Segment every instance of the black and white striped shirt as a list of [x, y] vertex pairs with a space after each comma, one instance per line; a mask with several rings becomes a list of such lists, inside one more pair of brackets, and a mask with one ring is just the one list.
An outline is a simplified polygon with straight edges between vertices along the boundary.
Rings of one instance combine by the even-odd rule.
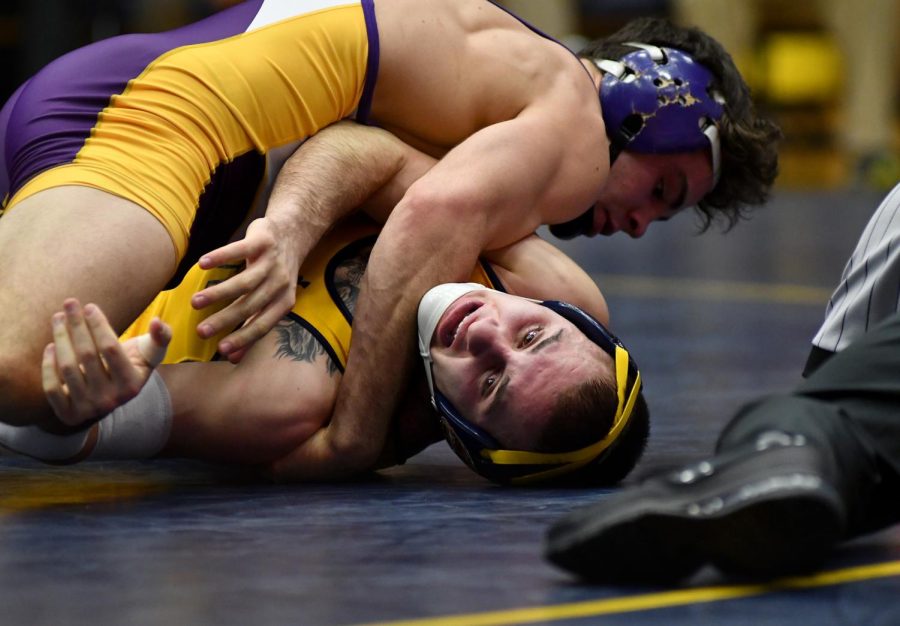
[[840, 283], [829, 301], [824, 322], [812, 341], [816, 348], [830, 352], [841, 351], [879, 322], [900, 311], [900, 183], [887, 196], [870, 219], [844, 269]]

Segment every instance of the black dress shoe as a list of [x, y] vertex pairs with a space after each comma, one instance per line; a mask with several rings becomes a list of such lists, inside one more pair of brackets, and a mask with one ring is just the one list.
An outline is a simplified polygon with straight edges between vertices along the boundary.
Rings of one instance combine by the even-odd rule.
[[713, 564], [724, 572], [760, 578], [809, 571], [821, 562], [844, 533], [846, 514], [841, 498], [825, 476], [823, 455], [801, 436], [771, 431], [760, 436], [753, 446], [735, 450], [646, 481], [636, 487], [624, 489], [597, 504], [574, 511], [552, 526], [547, 536], [546, 557], [555, 564], [589, 580], [615, 584], [670, 584], [690, 576], [705, 564]]

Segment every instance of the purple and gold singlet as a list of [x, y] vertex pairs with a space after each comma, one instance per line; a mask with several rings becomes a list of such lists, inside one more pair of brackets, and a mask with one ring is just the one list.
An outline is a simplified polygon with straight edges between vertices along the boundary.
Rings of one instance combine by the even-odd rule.
[[25, 83], [0, 111], [0, 192], [6, 211], [13, 210], [18, 202], [42, 190], [63, 185], [87, 185], [127, 199], [147, 209], [165, 225], [182, 260], [179, 276], [204, 252], [225, 242], [249, 214], [258, 193], [277, 171], [276, 158], [284, 158], [307, 137], [331, 123], [352, 115], [366, 122], [378, 67], [378, 39], [372, 0], [250, 0], [197, 23], [165, 33], [124, 35], [95, 43], [58, 58]]

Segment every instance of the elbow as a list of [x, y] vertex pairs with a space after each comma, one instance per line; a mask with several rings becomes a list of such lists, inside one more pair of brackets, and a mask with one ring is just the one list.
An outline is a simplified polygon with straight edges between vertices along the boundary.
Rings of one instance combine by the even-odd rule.
[[467, 276], [481, 251], [495, 238], [491, 228], [491, 213], [486, 203], [472, 193], [441, 190], [424, 184], [411, 187], [395, 209], [388, 223], [395, 241], [405, 241], [408, 249], [429, 250], [456, 267], [457, 272], [463, 271], [462, 266], [466, 266], [464, 272]]
[[338, 434], [330, 439], [330, 453], [333, 458], [337, 459], [344, 468], [347, 475], [353, 475], [370, 471], [376, 466], [384, 448], [384, 438], [371, 435], [365, 437], [360, 434], [353, 436], [342, 436]]
[[408, 219], [410, 228], [421, 230], [423, 224], [429, 223], [442, 227], [451, 227], [473, 232], [483, 232], [488, 223], [492, 205], [490, 199], [469, 189], [463, 188], [449, 189], [430, 184], [426, 177], [409, 188], [398, 206], [398, 216]]

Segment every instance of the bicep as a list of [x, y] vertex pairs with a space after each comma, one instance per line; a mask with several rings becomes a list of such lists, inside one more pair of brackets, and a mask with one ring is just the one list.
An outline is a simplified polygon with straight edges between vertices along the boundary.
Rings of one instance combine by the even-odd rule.
[[246, 463], [262, 463], [277, 458], [304, 441], [329, 420], [339, 378], [335, 368], [314, 337], [296, 322], [282, 323], [257, 343], [237, 366], [224, 361], [180, 364], [160, 368], [170, 392], [174, 412], [172, 434], [165, 453], [171, 456], [183, 456], [223, 462]]
[[573, 132], [576, 122], [561, 120], [558, 113], [548, 113], [545, 108], [534, 107], [519, 114], [516, 118], [484, 127], [452, 149], [410, 188], [410, 193], [418, 193], [434, 199], [435, 204], [445, 203], [453, 207], [457, 214], [476, 213], [484, 217], [483, 249], [502, 247], [528, 235], [541, 224], [580, 214], [593, 202], [609, 164], [600, 142], [585, 141], [583, 132]]

